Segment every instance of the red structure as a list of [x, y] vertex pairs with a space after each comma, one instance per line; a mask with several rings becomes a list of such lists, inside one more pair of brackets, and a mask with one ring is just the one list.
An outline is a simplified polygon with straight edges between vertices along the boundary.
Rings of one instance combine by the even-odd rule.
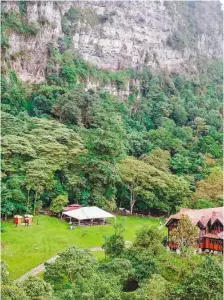
[[196, 210], [184, 208], [180, 210], [177, 214], [170, 216], [167, 220], [165, 224], [168, 229], [168, 244], [169, 248], [173, 249], [177, 249], [178, 245], [174, 243], [170, 240], [170, 233], [172, 229], [177, 227], [179, 221], [182, 215], [188, 215], [193, 224], [199, 227], [200, 231], [198, 239], [198, 248], [205, 250], [223, 252], [223, 240], [224, 236], [223, 227], [224, 220], [223, 213], [223, 207], [218, 207], [216, 208], [200, 209]]
[[69, 206], [65, 207], [64, 208], [65, 211], [69, 211], [77, 209], [82, 208], [82, 206], [78, 204], [70, 204], [72, 205], [67, 205]]

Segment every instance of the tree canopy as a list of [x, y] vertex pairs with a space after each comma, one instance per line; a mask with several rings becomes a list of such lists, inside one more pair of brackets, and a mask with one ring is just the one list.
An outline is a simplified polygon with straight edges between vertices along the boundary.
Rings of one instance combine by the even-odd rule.
[[[154, 73], [149, 67], [144, 66], [138, 70], [131, 69], [116, 71], [104, 71], [88, 63], [69, 49], [60, 50], [50, 46], [45, 82], [33, 85], [21, 81], [15, 72], [9, 69], [2, 75], [2, 182], [3, 186], [2, 201], [2, 212], [6, 218], [16, 213], [31, 212], [36, 213], [41, 204], [48, 209], [56, 196], [67, 194], [69, 202], [75, 202], [85, 205], [97, 205], [109, 210], [114, 210], [121, 205], [128, 209], [146, 213], [150, 211], [165, 213], [173, 212], [181, 205], [193, 206], [195, 196], [198, 200], [197, 206], [203, 206], [202, 202], [207, 201], [206, 206], [220, 205], [220, 197], [214, 193], [211, 181], [215, 171], [221, 179], [219, 170], [222, 163], [222, 129], [221, 122], [222, 94], [220, 90], [221, 75], [220, 70], [221, 63], [217, 61], [209, 61], [203, 67], [209, 66], [214, 72], [209, 71], [206, 79], [187, 78], [180, 75], [163, 72]], [[120, 99], [121, 91], [129, 82], [130, 94]], [[88, 82], [97, 82], [96, 87], [88, 89]], [[115, 91], [113, 95], [106, 91], [107, 84]], [[214, 161], [213, 166], [207, 163], [208, 156]], [[71, 21], [66, 17], [66, 23]]]

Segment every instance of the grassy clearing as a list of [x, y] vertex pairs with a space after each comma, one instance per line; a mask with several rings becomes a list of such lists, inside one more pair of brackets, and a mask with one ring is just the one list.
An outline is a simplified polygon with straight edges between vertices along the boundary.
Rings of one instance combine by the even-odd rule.
[[[112, 225], [74, 228], [74, 230], [70, 230], [68, 225], [65, 221], [52, 217], [40, 215], [35, 217], [32, 226], [27, 227], [23, 226], [16, 227], [12, 222], [4, 222], [4, 226], [5, 232], [2, 233], [2, 259], [8, 263], [9, 267], [9, 271], [12, 279], [15, 279], [62, 251], [72, 245], [85, 248], [100, 247], [103, 241], [103, 237], [112, 234], [114, 230]], [[126, 240], [130, 241], [133, 240], [137, 230], [145, 225], [154, 226], [158, 226], [161, 219], [157, 218], [118, 217], [117, 218], [117, 222], [122, 222], [125, 229], [124, 235]], [[105, 255], [100, 250], [101, 253], [95, 254], [100, 261]], [[166, 231], [165, 227], [163, 226], [162, 230]]]

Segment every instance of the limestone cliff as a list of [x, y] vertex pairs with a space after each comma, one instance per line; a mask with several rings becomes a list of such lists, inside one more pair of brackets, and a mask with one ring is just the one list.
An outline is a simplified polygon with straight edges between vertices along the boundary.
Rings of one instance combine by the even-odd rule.
[[21, 2], [24, 4], [23, 19], [38, 28], [36, 34], [24, 34], [23, 30], [19, 31], [16, 26], [7, 31], [7, 40], [8, 46], [4, 53], [3, 60], [3, 67], [9, 67], [15, 70], [24, 81], [39, 82], [44, 81], [49, 52], [49, 45], [53, 43], [61, 52], [70, 47], [73, 51], [79, 52], [84, 59], [93, 63], [104, 69], [116, 70], [131, 67], [139, 67], [144, 64], [148, 65], [155, 69], [166, 69], [170, 72], [187, 73], [197, 73], [197, 61], [199, 57], [216, 58], [222, 57], [222, 13], [220, 3], [215, 1], [207, 2], [187, 1], [183, 2], [145, 1], [80, 1], [72, 2], [36, 1], [28, 2], [20, 1], [20, 5], [15, 1], [8, 1], [2, 4], [3, 11], [7, 13], [21, 14]]

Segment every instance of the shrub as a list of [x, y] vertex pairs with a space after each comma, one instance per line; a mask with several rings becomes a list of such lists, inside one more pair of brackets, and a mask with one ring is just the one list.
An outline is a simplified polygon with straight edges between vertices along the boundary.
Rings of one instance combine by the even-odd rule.
[[105, 254], [111, 257], [116, 257], [120, 255], [123, 251], [125, 247], [125, 244], [123, 234], [122, 236], [123, 226], [121, 225], [115, 225], [115, 233], [112, 235], [108, 237], [105, 237], [105, 240], [102, 246], [103, 249], [105, 249]]
[[19, 4], [19, 10], [21, 14], [27, 14], [27, 1], [24, 1], [20, 0], [18, 4]]
[[20, 285], [23, 290], [25, 291], [26, 295], [30, 297], [30, 299], [36, 300], [41, 299], [47, 299], [44, 297], [50, 296], [52, 293], [52, 289], [50, 284], [46, 282], [42, 279], [37, 277], [31, 276], [28, 277], [28, 278], [23, 281]]
[[36, 22], [29, 22], [29, 20], [19, 13], [11, 12], [4, 12], [2, 16], [2, 30], [4, 31], [9, 30], [13, 30], [18, 33], [23, 35], [28, 36], [36, 35], [40, 29], [39, 24]]

